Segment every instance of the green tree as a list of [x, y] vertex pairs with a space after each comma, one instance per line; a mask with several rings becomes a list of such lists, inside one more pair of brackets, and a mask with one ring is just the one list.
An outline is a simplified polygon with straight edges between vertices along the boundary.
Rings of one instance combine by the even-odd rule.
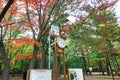
[[[73, 39], [72, 42], [74, 42], [78, 44], [79, 42], [79, 45], [84, 54], [86, 53], [87, 54], [91, 53], [93, 50], [98, 51], [98, 54], [103, 48], [103, 51], [107, 50], [107, 51], [111, 52], [111, 50], [113, 50], [112, 44], [113, 42], [113, 37], [115, 40], [114, 35], [115, 37], [114, 32], [114, 31], [116, 27], [116, 19], [114, 17], [114, 13], [113, 13], [108, 10], [105, 9], [107, 8], [100, 7], [103, 9], [93, 10], [93, 12], [88, 16], [90, 17], [87, 17], [83, 20], [81, 20], [85, 22], [79, 23], [76, 25], [74, 27], [71, 31], [70, 29], [70, 35]], [[111, 67], [110, 64], [109, 67]], [[78, 47], [77, 45], [76, 47]]]

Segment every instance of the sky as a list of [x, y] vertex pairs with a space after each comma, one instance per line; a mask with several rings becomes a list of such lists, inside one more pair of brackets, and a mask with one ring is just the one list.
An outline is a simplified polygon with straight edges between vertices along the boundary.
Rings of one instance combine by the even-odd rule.
[[[120, 0], [118, 0], [118, 2], [113, 6], [115, 7], [113, 7], [115, 12], [118, 19], [118, 24], [120, 24]], [[67, 19], [71, 21], [72, 23], [76, 22], [76, 18], [72, 16], [69, 16]]]
[[120, 0], [115, 4], [115, 7], [114, 5], [116, 15], [118, 18], [118, 24], [120, 24]]

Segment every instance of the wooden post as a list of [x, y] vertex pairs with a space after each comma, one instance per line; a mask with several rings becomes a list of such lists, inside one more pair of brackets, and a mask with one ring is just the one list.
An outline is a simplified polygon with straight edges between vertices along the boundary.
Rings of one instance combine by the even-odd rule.
[[62, 58], [63, 62], [63, 68], [64, 76], [64, 80], [68, 80], [66, 78], [66, 66], [65, 62], [65, 58], [64, 54], [65, 56], [64, 52], [64, 48], [63, 50], [63, 55], [62, 53], [63, 58], [62, 56], [63, 60]]
[[30, 80], [30, 70], [31, 69], [27, 70], [27, 75], [26, 80]]
[[57, 49], [56, 40], [55, 38], [54, 49], [54, 68], [53, 72], [54, 80], [58, 80], [58, 66], [57, 53]]
[[57, 49], [60, 54], [62, 54], [62, 58], [63, 68], [64, 80], [68, 80], [66, 78], [66, 66], [65, 62], [65, 58], [64, 54], [65, 56], [64, 52], [64, 48], [59, 48], [58, 46], [58, 49]]
[[[66, 65], [65, 66], [64, 47], [65, 47], [65, 45], [61, 45], [61, 44], [65, 44], [65, 42], [64, 39], [58, 37], [57, 40], [55, 40], [55, 53], [54, 56], [57, 56], [57, 53], [61, 53], [62, 54], [62, 62], [63, 62], [63, 74], [64, 74], [64, 80], [66, 80]], [[55, 61], [54, 62], [55, 62], [55, 65], [56, 65], [55, 67], [56, 67], [56, 70], [57, 70], [56, 75], [55, 77], [57, 77], [57, 79], [55, 79], [56, 80], [58, 79], [58, 65], [57, 64], [58, 64], [58, 62], [56, 62], [56, 60], [54, 59]], [[58, 44], [56, 45], [56, 43]], [[55, 58], [55, 57], [54, 58]], [[57, 67], [56, 66], [57, 66]]]

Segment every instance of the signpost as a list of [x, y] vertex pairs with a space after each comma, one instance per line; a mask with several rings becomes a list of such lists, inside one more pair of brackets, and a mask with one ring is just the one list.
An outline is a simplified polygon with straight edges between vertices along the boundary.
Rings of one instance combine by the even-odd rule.
[[[51, 27], [50, 34], [56, 37], [54, 43], [54, 66], [53, 73], [54, 77], [53, 75], [54, 79], [54, 80], [58, 80], [58, 58], [57, 60], [58, 53], [63, 53], [62, 56], [63, 66], [64, 80], [66, 80], [66, 70], [65, 59], [64, 54], [65, 40], [62, 38], [57, 36], [62, 36], [58, 33], [60, 33], [59, 27], [57, 26], [52, 25]], [[60, 49], [62, 52], [59, 52]]]
[[30, 79], [28, 80], [52, 80], [52, 70], [48, 70], [40, 69], [31, 69], [30, 72]]
[[69, 78], [68, 76], [69, 80], [85, 80], [83, 73], [83, 70], [81, 69], [73, 68], [75, 69], [72, 68], [70, 69], [69, 70], [69, 76], [68, 74]]
[[[53, 69], [54, 67], [53, 72], [53, 76], [54, 80], [58, 80], [58, 66], [57, 53], [57, 48], [56, 39], [55, 37], [54, 46], [54, 64], [53, 62], [54, 66]], [[50, 31], [50, 35], [57, 36], [59, 36], [59, 27], [54, 25], [52, 25]]]
[[48, 51], [49, 57], [49, 62], [48, 66], [49, 64], [49, 70], [50, 68], [50, 54], [51, 56], [50, 51], [50, 37], [51, 35], [58, 36], [59, 36], [59, 27], [54, 25], [52, 25], [49, 31], [48, 41], [49, 43], [49, 53]]
[[92, 71], [93, 70], [92, 67], [89, 67], [89, 71]]
[[54, 35], [59, 36], [59, 27], [57, 26], [52, 25], [51, 28], [50, 34]]

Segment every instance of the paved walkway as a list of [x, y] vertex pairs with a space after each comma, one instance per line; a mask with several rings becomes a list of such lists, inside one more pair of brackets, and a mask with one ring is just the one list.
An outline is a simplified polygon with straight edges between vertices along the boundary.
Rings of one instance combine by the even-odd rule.
[[[98, 76], [91, 75], [87, 75], [86, 77], [85, 75], [85, 80], [115, 80], [120, 80], [120, 76], [114, 76], [114, 79], [111, 77], [113, 76], [102, 76], [96, 75]], [[10, 77], [10, 79], [8, 80], [23, 80], [21, 76], [16, 76], [18, 77]], [[62, 80], [64, 79], [59, 79]], [[0, 80], [2, 80], [1, 78]]]
[[99, 76], [87, 75], [85, 78], [85, 80], [120, 80], [120, 76], [113, 76], [115, 77], [109, 76]]

